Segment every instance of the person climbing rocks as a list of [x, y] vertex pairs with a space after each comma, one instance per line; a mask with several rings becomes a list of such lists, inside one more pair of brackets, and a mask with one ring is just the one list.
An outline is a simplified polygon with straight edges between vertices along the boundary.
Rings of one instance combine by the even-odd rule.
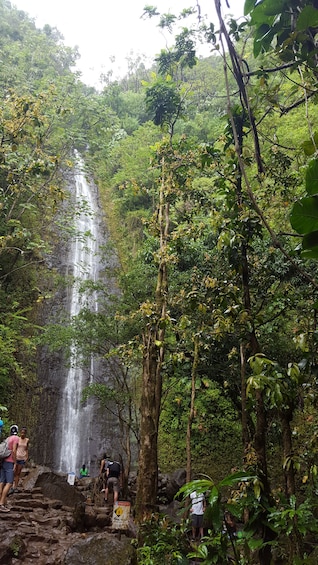
[[115, 461], [110, 458], [108, 462], [106, 471], [107, 479], [104, 498], [106, 503], [108, 500], [109, 486], [113, 490], [114, 500], [114, 504], [117, 503], [119, 494], [120, 487], [121, 467], [119, 462]]
[[29, 439], [30, 438], [26, 437], [27, 431], [27, 427], [22, 427], [20, 432], [19, 441], [16, 452], [16, 463], [14, 471], [14, 488], [13, 492], [19, 492], [19, 483], [22, 469], [25, 465], [28, 460], [29, 456]]
[[3, 460], [0, 470], [0, 512], [9, 512], [11, 508], [8, 508], [6, 504], [9, 491], [13, 484], [14, 478], [14, 470], [16, 463], [16, 457], [17, 447], [19, 442], [18, 431], [18, 426], [14, 424], [10, 428], [10, 435], [7, 441], [8, 449], [11, 450], [11, 454]]
[[83, 464], [79, 472], [80, 476], [80, 478], [83, 478], [88, 477], [88, 470], [85, 464]]
[[107, 470], [108, 460], [107, 455], [105, 452], [101, 460], [100, 469], [100, 477], [102, 485], [101, 484], [102, 488], [101, 492], [104, 493], [106, 488], [107, 482]]

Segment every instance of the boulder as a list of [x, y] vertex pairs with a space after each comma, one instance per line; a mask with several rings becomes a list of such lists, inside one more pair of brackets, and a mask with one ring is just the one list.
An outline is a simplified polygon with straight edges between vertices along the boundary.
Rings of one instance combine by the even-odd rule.
[[44, 473], [50, 473], [51, 471], [52, 470], [48, 467], [42, 466], [36, 466], [31, 468], [27, 474], [23, 476], [23, 487], [25, 490], [34, 491], [36, 482], [39, 476]]
[[106, 533], [86, 537], [88, 538], [79, 540], [69, 548], [64, 558], [63, 565], [133, 565], [136, 561], [135, 549], [133, 547], [129, 538], [125, 536], [116, 536]]
[[161, 504], [169, 504], [173, 501], [175, 496], [181, 487], [185, 484], [186, 480], [186, 469], [179, 469], [170, 474], [159, 474], [158, 487], [158, 499]]
[[75, 487], [68, 484], [66, 476], [52, 472], [50, 469], [43, 467], [39, 467], [33, 470], [25, 480], [24, 487], [26, 489], [35, 488], [41, 488], [41, 491], [45, 497], [54, 500], [59, 500], [66, 506], [75, 507], [76, 503], [84, 502], [85, 496], [76, 489]]

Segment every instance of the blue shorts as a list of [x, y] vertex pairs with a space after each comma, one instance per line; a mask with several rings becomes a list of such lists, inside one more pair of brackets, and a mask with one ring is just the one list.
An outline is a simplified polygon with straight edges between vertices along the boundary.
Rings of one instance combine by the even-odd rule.
[[12, 484], [13, 483], [14, 475], [14, 464], [13, 462], [3, 461], [0, 470], [0, 483], [4, 483], [8, 484], [8, 483]]
[[16, 463], [17, 465], [24, 466], [26, 462], [25, 460], [17, 460]]

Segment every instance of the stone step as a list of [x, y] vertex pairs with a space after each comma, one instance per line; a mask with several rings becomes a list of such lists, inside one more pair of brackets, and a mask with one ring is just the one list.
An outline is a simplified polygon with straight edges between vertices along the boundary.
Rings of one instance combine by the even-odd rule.
[[32, 499], [19, 498], [19, 499], [11, 501], [11, 505], [13, 505], [17, 504], [22, 507], [31, 509], [35, 508], [39, 508], [48, 509], [49, 507], [49, 501], [43, 498], [44, 499], [36, 499], [30, 498]]

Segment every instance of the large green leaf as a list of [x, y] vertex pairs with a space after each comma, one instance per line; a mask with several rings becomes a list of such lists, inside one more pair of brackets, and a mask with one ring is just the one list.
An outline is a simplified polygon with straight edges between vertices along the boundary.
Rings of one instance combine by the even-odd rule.
[[318, 24], [318, 10], [316, 9], [312, 6], [305, 6], [301, 12], [297, 20], [296, 27], [297, 31], [302, 31], [306, 30], [310, 27], [316, 27]]
[[311, 232], [305, 235], [303, 238], [302, 242], [302, 246], [304, 250], [312, 250], [316, 249], [318, 253], [318, 229], [317, 231]]
[[316, 150], [316, 148], [312, 140], [305, 140], [301, 145], [303, 149], [306, 156], [310, 156], [314, 154]]
[[256, 6], [255, 9], [252, 10], [251, 15], [251, 23], [254, 25], [261, 25], [265, 23], [272, 25], [274, 22], [274, 16], [267, 13], [265, 3], [261, 3]]
[[246, 0], [244, 4], [244, 13], [245, 17], [247, 15], [251, 12], [255, 5], [255, 1], [253, 0]]
[[307, 168], [306, 175], [306, 190], [308, 194], [313, 196], [317, 194], [318, 194], [318, 159], [311, 160]]
[[280, 14], [283, 10], [285, 3], [286, 5], [286, 0], [265, 0], [263, 7], [264, 13], [266, 16], [270, 16]]
[[[301, 252], [301, 257], [305, 259], [318, 259], [318, 249], [312, 249], [310, 250], [305, 250]], [[317, 304], [318, 306], [318, 301]]]
[[294, 230], [301, 234], [307, 234], [314, 231], [318, 230], [318, 197], [314, 196], [312, 197], [304, 198], [296, 202], [293, 207], [290, 217], [291, 224]]
[[255, 58], [259, 55], [262, 50], [268, 51], [272, 41], [273, 37], [273, 29], [271, 25], [264, 23], [255, 30], [253, 51]]

